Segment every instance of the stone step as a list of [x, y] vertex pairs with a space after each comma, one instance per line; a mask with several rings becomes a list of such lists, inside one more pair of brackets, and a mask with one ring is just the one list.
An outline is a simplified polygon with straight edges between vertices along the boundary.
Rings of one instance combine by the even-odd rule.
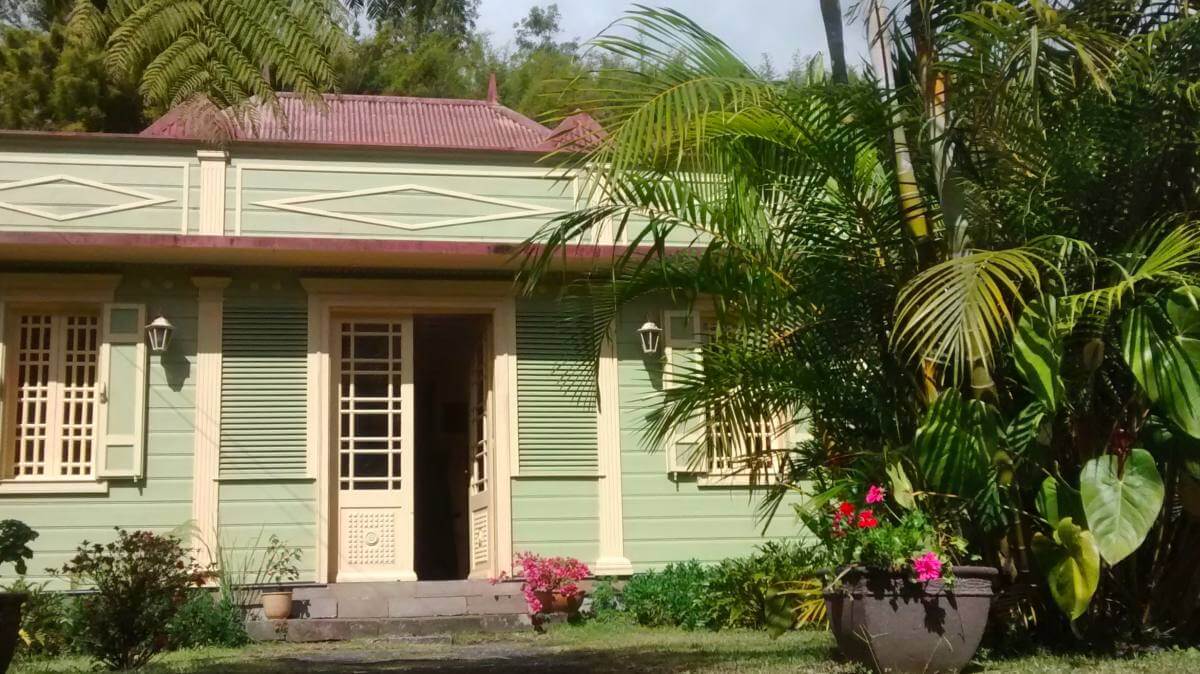
[[520, 614], [527, 610], [520, 583], [492, 583], [472, 580], [468, 581], [452, 581], [343, 583], [301, 586], [294, 589], [291, 619], [348, 619], [445, 617], [453, 616]]
[[351, 619], [341, 618], [294, 619], [283, 621], [250, 620], [246, 622], [247, 632], [254, 641], [277, 641], [304, 642], [337, 641], [364, 638], [408, 640], [421, 639], [446, 639], [448, 635], [461, 632], [505, 632], [531, 629], [532, 624], [528, 614], [508, 614], [471, 615], [436, 617]]

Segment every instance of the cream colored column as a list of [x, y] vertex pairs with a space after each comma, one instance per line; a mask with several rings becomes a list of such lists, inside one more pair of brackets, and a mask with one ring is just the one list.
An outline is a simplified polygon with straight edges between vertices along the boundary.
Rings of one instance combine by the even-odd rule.
[[219, 488], [217, 480], [219, 470], [222, 367], [222, 327], [224, 290], [231, 280], [223, 277], [193, 277], [192, 282], [199, 289], [197, 350], [195, 388], [195, 416], [192, 505], [192, 518], [194, 526], [194, 540], [199, 563], [206, 564], [215, 560], [211, 557], [217, 550]]
[[619, 363], [615, 341], [615, 330], [610, 330], [610, 338], [602, 345], [598, 369], [598, 402], [597, 423], [599, 478], [599, 557], [592, 569], [595, 575], [628, 575], [633, 573], [632, 563], [625, 557], [623, 545], [623, 521], [619, 394]]
[[203, 235], [224, 235], [226, 184], [226, 172], [229, 156], [226, 151], [200, 150], [196, 153], [200, 164], [199, 233]]

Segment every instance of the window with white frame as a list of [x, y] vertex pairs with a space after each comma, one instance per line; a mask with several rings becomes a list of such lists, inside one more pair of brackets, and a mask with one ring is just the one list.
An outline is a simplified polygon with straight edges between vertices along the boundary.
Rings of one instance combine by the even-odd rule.
[[54, 480], [93, 479], [98, 439], [99, 365], [101, 341], [99, 312], [94, 309], [47, 310], [30, 308], [10, 311], [4, 322], [10, 327], [6, 337], [7, 383], [4, 428], [4, 478], [18, 480]]
[[[668, 471], [683, 473], [698, 473], [729, 478], [738, 478], [737, 482], [769, 482], [779, 473], [783, 451], [787, 450], [792, 439], [790, 417], [785, 414], [769, 419], [753, 421], [750, 431], [717, 409], [711, 408], [692, 424], [684, 424], [670, 437], [668, 449]], [[714, 317], [683, 311], [668, 311], [665, 315], [666, 332], [665, 339], [666, 363], [664, 378], [666, 387], [677, 385], [686, 371], [701, 367], [703, 346], [719, 337], [719, 327]], [[708, 447], [703, 456], [696, 456], [701, 446]]]

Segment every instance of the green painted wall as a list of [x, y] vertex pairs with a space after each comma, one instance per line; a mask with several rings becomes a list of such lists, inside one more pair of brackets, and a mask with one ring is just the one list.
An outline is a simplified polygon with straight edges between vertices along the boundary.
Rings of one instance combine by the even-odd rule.
[[[760, 495], [745, 486], [702, 487], [695, 476], [682, 476], [672, 479], [667, 471], [667, 460], [663, 449], [648, 446], [643, 436], [644, 421], [662, 387], [661, 376], [643, 358], [635, 331], [649, 311], [657, 308], [647, 302], [626, 307], [622, 313], [617, 331], [620, 385], [623, 522], [626, 555], [638, 570], [661, 567], [667, 563], [692, 559], [709, 562], [750, 553], [764, 538], [762, 524], [754, 514]], [[793, 536], [799, 529], [790, 508], [783, 507], [766, 530], [767, 538]]]
[[[570, 210], [574, 204], [574, 184], [545, 177], [551, 169], [527, 159], [510, 162], [488, 155], [439, 160], [391, 152], [370, 154], [286, 155], [279, 157], [255, 157], [240, 151], [231, 162], [227, 193], [227, 233], [234, 234], [238, 220], [237, 171], [241, 174], [240, 214], [242, 235], [299, 236], [326, 236], [393, 239], [522, 241], [537, 231], [552, 215], [543, 214], [493, 219], [496, 215], [534, 209]], [[305, 208], [394, 223], [421, 225], [462, 218], [489, 217], [485, 221], [417, 229], [409, 229], [327, 215], [289, 211], [263, 202], [406, 186], [451, 192], [447, 194], [411, 189], [339, 197], [299, 204]], [[491, 199], [513, 202], [517, 205], [487, 202]]]
[[42, 184], [11, 187], [0, 191], [0, 202], [45, 212], [59, 217], [91, 210], [144, 201], [144, 196], [126, 194], [116, 190], [130, 190], [167, 200], [161, 203], [125, 210], [60, 221], [7, 208], [0, 209], [0, 230], [19, 231], [46, 231], [149, 233], [180, 234], [185, 203], [190, 232], [196, 231], [199, 202], [199, 167], [194, 151], [176, 147], [161, 147], [152, 152], [144, 147], [78, 143], [68, 146], [18, 143], [8, 144], [0, 154], [0, 184], [62, 176], [100, 183], [105, 187], [60, 180]]
[[224, 555], [235, 559], [235, 574], [240, 565], [247, 565], [252, 569], [261, 563], [263, 551], [273, 533], [289, 546], [299, 547], [303, 554], [300, 566], [302, 581], [314, 581], [317, 509], [315, 483], [310, 480], [248, 480], [244, 481], [223, 481], [219, 488], [219, 528], [218, 539]]
[[118, 302], [137, 302], [162, 311], [176, 327], [170, 348], [165, 354], [150, 354], [148, 397], [146, 482], [112, 481], [108, 495], [66, 496], [0, 496], [0, 517], [21, 519], [41, 534], [33, 545], [35, 556], [29, 565], [31, 580], [46, 580], [46, 567], [61, 567], [82, 541], [107, 542], [116, 536], [113, 527], [151, 530], [164, 533], [186, 526], [191, 517], [191, 489], [194, 419], [194, 388], [197, 318], [195, 291], [188, 277], [160, 272], [132, 272], [127, 274], [117, 293]]
[[572, 556], [589, 563], [598, 557], [598, 481], [590, 478], [515, 478], [512, 484], [513, 552], [532, 551], [540, 554]]

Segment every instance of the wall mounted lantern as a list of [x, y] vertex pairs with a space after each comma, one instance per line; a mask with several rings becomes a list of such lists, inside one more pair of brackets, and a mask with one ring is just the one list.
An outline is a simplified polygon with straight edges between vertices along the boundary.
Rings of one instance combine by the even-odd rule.
[[145, 327], [151, 351], [155, 353], [164, 353], [168, 347], [174, 328], [174, 326], [161, 314]]
[[648, 355], [658, 353], [662, 333], [662, 329], [648, 317], [646, 321], [637, 331], [643, 353]]

